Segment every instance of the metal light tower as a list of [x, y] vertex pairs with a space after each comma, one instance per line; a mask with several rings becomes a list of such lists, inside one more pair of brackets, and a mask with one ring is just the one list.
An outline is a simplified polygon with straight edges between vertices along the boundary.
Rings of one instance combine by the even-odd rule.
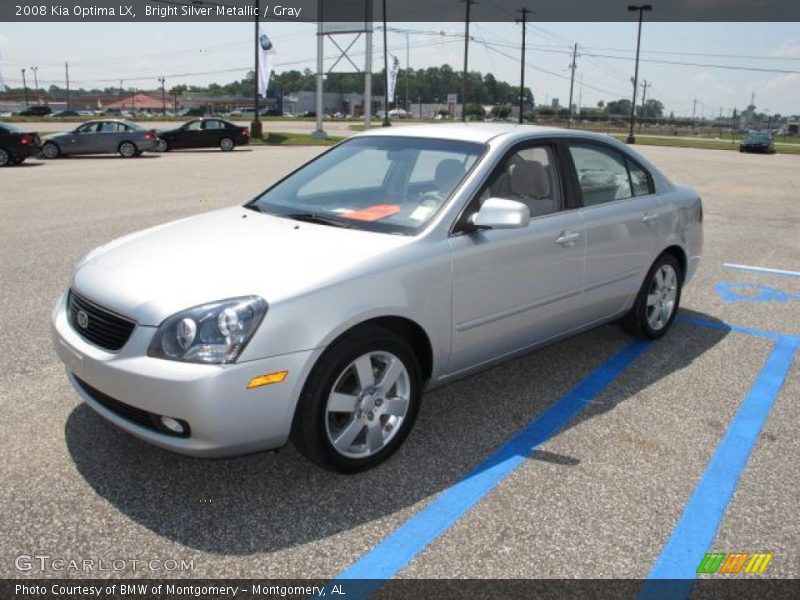
[[258, 99], [259, 81], [259, 24], [260, 0], [255, 0], [254, 35], [254, 118], [251, 124], [251, 139], [260, 139], [262, 136], [262, 125], [259, 116], [259, 103]]
[[635, 71], [633, 85], [633, 95], [630, 119], [630, 130], [626, 141], [630, 144], [634, 144], [636, 140], [634, 134], [636, 100], [638, 83], [638, 76], [641, 34], [643, 15], [644, 11], [652, 11], [652, 5], [629, 5], [628, 10], [632, 12], [639, 12], [638, 26], [637, 47], [636, 52]]
[[26, 107], [30, 106], [29, 105], [27, 86], [25, 76], [26, 70], [27, 69], [23, 68], [21, 69], [23, 84], [24, 94], [24, 98]]

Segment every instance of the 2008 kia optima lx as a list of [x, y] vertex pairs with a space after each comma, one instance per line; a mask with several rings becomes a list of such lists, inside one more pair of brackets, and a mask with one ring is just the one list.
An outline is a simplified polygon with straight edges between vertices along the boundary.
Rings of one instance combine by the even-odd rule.
[[375, 465], [390, 456], [406, 438], [416, 418], [423, 391], [574, 333], [614, 320], [635, 336], [652, 339], [664, 336], [676, 316], [683, 286], [696, 271], [702, 248], [702, 206], [696, 191], [674, 185], [645, 158], [608, 136], [524, 126], [444, 125], [406, 127], [366, 133], [343, 142], [298, 169], [243, 206], [215, 211], [129, 235], [91, 252], [77, 264], [71, 284], [53, 311], [53, 343], [77, 392], [100, 415], [140, 438], [170, 450], [196, 456], [226, 456], [279, 447], [291, 439], [304, 455], [326, 467], [352, 473]]

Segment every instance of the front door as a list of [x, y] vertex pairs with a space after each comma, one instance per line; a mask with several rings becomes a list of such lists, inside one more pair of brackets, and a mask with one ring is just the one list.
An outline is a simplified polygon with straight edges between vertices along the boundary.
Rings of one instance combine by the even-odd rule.
[[573, 328], [578, 321], [584, 271], [585, 239], [580, 211], [566, 208], [565, 189], [556, 158], [556, 146], [530, 144], [511, 151], [497, 168], [469, 210], [476, 210], [482, 201], [489, 197], [499, 197], [526, 203], [532, 219], [526, 228], [486, 230], [452, 236], [451, 241], [453, 272], [453, 336], [449, 373], [453, 374], [504, 355], [533, 345]]

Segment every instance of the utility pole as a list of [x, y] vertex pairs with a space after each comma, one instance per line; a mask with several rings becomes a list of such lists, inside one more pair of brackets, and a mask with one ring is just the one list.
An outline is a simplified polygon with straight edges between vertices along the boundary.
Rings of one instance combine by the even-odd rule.
[[262, 125], [259, 116], [259, 103], [258, 99], [259, 83], [259, 48], [260, 44], [259, 27], [260, 0], [255, 0], [254, 33], [254, 87], [253, 91], [254, 105], [254, 119], [251, 124], [250, 130], [250, 135], [251, 139], [261, 139], [262, 135]]
[[21, 70], [23, 83], [25, 104], [27, 108], [29, 105], [28, 95], [26, 81], [25, 76], [26, 70], [27, 69], [23, 68]]
[[646, 117], [646, 96], [648, 84], [647, 80], [644, 80], [642, 85], [643, 89], [642, 103], [639, 124], [639, 132], [641, 132], [643, 123]]
[[524, 118], [525, 82], [526, 43], [526, 35], [527, 13], [533, 12], [525, 7], [518, 9], [522, 16], [520, 20], [522, 28], [522, 39], [521, 62], [519, 100], [519, 112], [518, 121], [522, 125]]
[[466, 122], [466, 101], [467, 89], [468, 67], [468, 53], [469, 41], [470, 13], [471, 5], [476, 0], [460, 0], [466, 4], [465, 29], [464, 63], [463, 70], [462, 93], [462, 113], [461, 118], [462, 122]]
[[569, 98], [568, 113], [568, 119], [567, 128], [571, 128], [571, 124], [573, 111], [572, 107], [573, 103], [573, 94], [576, 65], [577, 51], [577, 44], [575, 42], [573, 52], [572, 61], [569, 67], [571, 71], [570, 88]]
[[409, 87], [408, 89], [409, 81], [410, 57], [410, 46], [409, 33], [410, 32], [406, 31], [406, 61], [405, 84], [405, 110], [410, 113], [409, 96]]
[[633, 83], [633, 95], [630, 119], [630, 130], [626, 142], [633, 145], [635, 141], [634, 131], [635, 119], [636, 97], [638, 85], [638, 75], [641, 35], [643, 16], [643, 12], [652, 10], [652, 5], [628, 5], [628, 11], [634, 12], [638, 11], [639, 15], [638, 22], [638, 29], [636, 53], [635, 71]]
[[384, 117], [382, 125], [383, 127], [387, 127], [391, 125], [388, 114], [389, 108], [389, 83], [388, 60], [387, 29], [386, 0], [383, 0], [382, 4], [383, 16], [383, 28], [384, 80]]
[[67, 97], [67, 110], [71, 109], [70, 90], [69, 71], [69, 67], [68, 62], [65, 62], [66, 87]]
[[162, 115], [166, 115], [166, 111], [165, 88], [165, 77], [160, 77], [162, 78], [158, 78], [158, 80], [161, 84], [162, 106]]
[[692, 131], [694, 134], [695, 130], [695, 120], [697, 101], [696, 97], [693, 101], [692, 123]]

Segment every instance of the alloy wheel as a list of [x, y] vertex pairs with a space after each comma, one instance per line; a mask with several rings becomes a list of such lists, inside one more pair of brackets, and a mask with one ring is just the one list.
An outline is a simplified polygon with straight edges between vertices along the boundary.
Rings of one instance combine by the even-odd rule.
[[376, 454], [390, 442], [399, 429], [408, 412], [411, 392], [411, 380], [407, 368], [396, 355], [382, 351], [374, 351], [363, 355], [351, 362], [337, 377], [329, 395], [325, 410], [325, 425], [328, 438], [334, 448], [339, 454], [351, 458], [365, 458]]
[[4, 166], [10, 163], [11, 162], [9, 153], [5, 150], [0, 148], [0, 166]]
[[669, 321], [675, 309], [678, 285], [676, 272], [670, 264], [664, 264], [654, 273], [647, 296], [646, 311], [646, 316], [648, 323], [652, 329], [658, 331], [665, 327]]

